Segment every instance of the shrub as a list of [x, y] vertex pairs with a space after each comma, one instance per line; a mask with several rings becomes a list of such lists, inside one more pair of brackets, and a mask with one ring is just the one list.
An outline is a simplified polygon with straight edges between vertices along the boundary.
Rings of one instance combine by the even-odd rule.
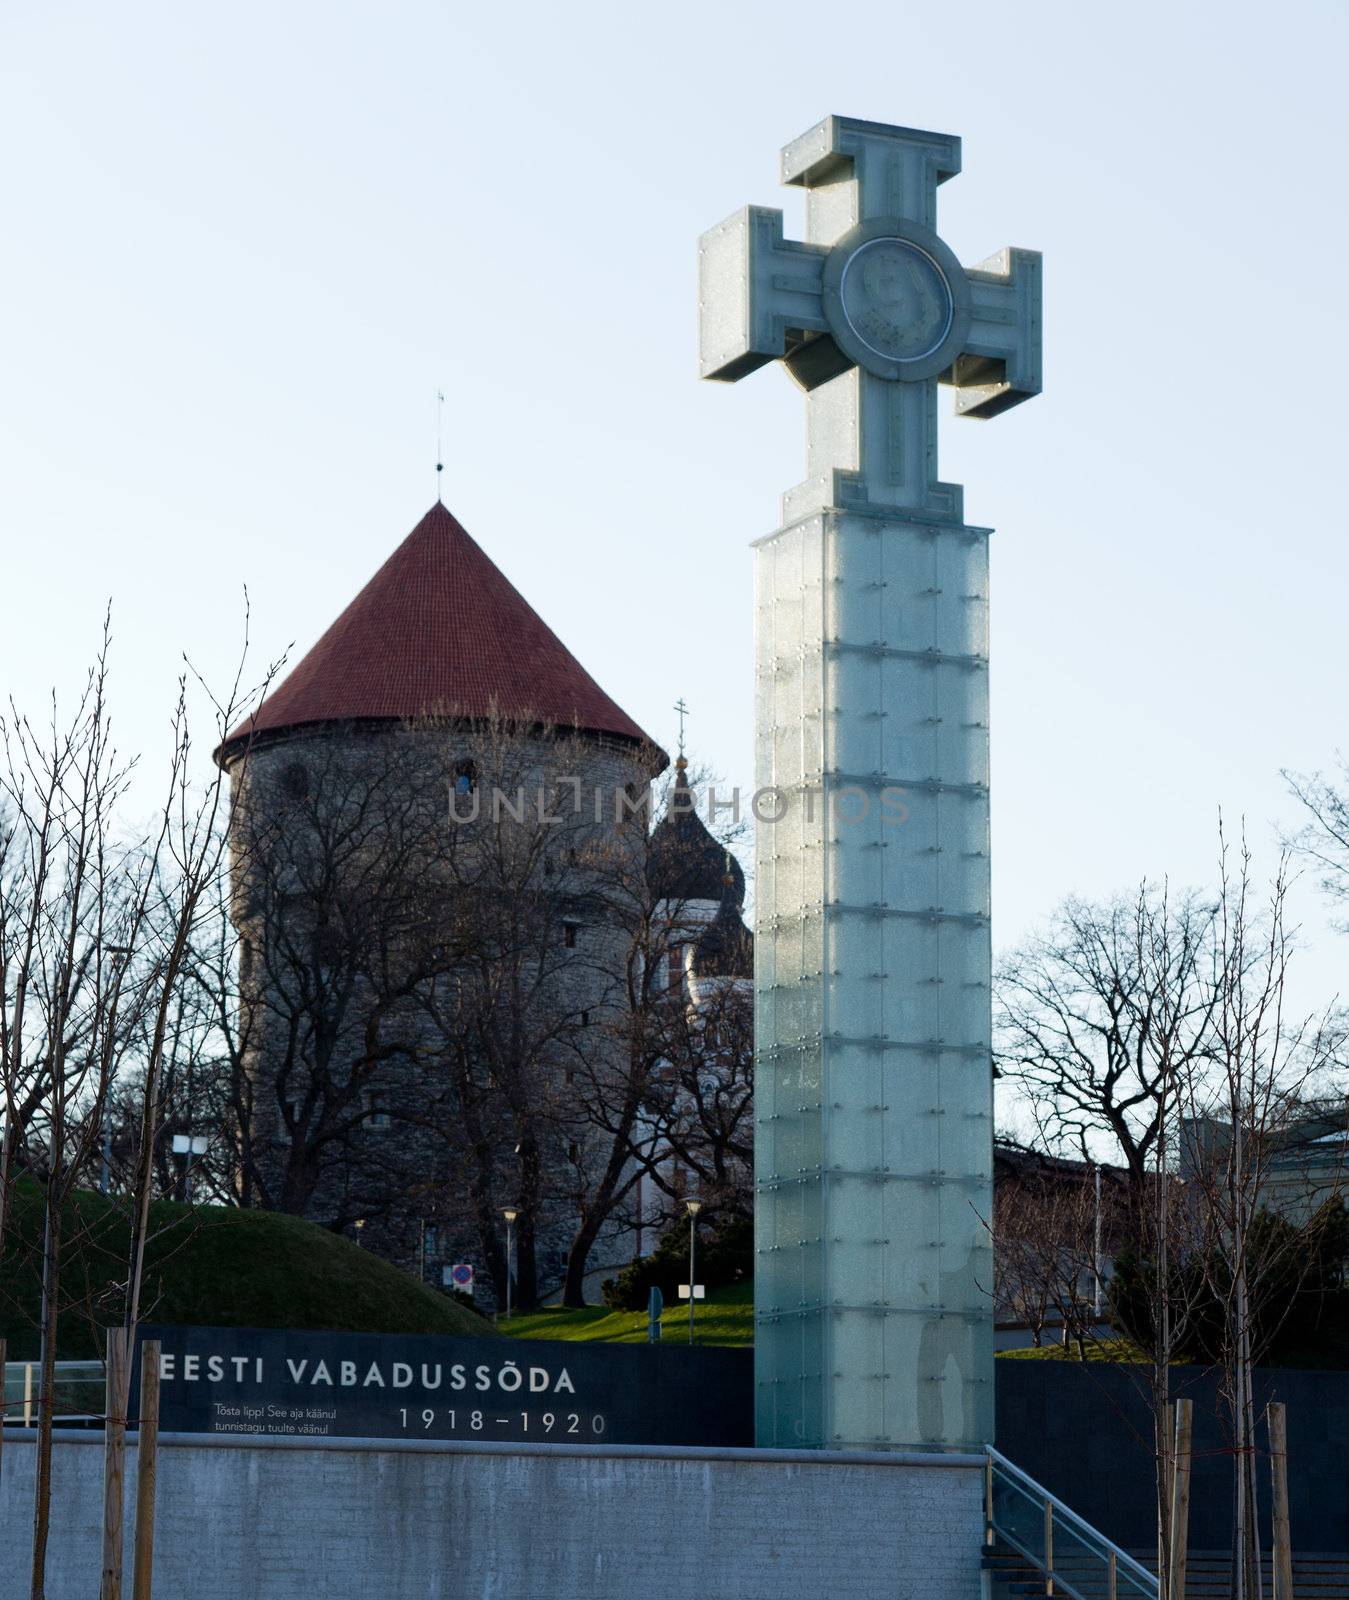
[[[606, 1280], [603, 1286], [604, 1301], [611, 1309], [646, 1310], [651, 1287], [659, 1288], [667, 1304], [676, 1301], [679, 1284], [688, 1282], [689, 1232], [687, 1224], [676, 1222], [661, 1237], [655, 1250], [626, 1266], [615, 1279]], [[719, 1219], [712, 1230], [698, 1224], [696, 1279], [710, 1290], [750, 1279], [753, 1275], [753, 1220], [731, 1214]]]

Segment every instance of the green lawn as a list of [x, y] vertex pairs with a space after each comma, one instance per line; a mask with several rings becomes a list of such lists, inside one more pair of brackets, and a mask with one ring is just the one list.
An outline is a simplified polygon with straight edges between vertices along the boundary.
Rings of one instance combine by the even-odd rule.
[[[284, 1328], [414, 1334], [492, 1335], [491, 1323], [344, 1238], [299, 1218], [261, 1210], [187, 1206], [160, 1200], [151, 1207], [151, 1240], [147, 1250], [142, 1315], [143, 1321], [228, 1327]], [[61, 1359], [86, 1359], [102, 1353], [104, 1328], [121, 1319], [130, 1232], [127, 1211], [117, 1199], [79, 1190], [64, 1211], [63, 1230], [71, 1244], [63, 1275], [58, 1353]], [[0, 1268], [0, 1337], [8, 1337], [10, 1358], [23, 1361], [37, 1356], [42, 1200], [31, 1180], [15, 1186], [10, 1230]]]
[[[1086, 1340], [1085, 1357], [1088, 1362], [1102, 1362], [1118, 1364], [1146, 1364], [1149, 1360], [1146, 1353], [1126, 1339], [1118, 1338], [1098, 1341]], [[1075, 1342], [1065, 1346], [1057, 1341], [1038, 1347], [1029, 1347], [999, 1352], [998, 1359], [1015, 1360], [1050, 1360], [1079, 1362], [1081, 1358]]]
[[[644, 1343], [647, 1337], [646, 1313], [613, 1311], [601, 1305], [578, 1310], [548, 1309], [500, 1322], [499, 1329], [517, 1338], [632, 1343]], [[695, 1315], [696, 1342], [707, 1345], [752, 1346], [754, 1339], [752, 1282], [712, 1291], [707, 1300], [698, 1304]], [[1137, 1362], [1147, 1360], [1143, 1353], [1122, 1339], [1087, 1344], [1088, 1361]], [[1056, 1343], [1039, 1347], [1000, 1352], [998, 1359], [1078, 1361], [1077, 1345], [1066, 1347]], [[688, 1304], [667, 1305], [662, 1317], [663, 1341], [687, 1341]]]
[[[519, 1338], [632, 1343], [645, 1343], [647, 1338], [646, 1312], [622, 1312], [599, 1306], [576, 1310], [552, 1308], [500, 1322], [501, 1331]], [[744, 1346], [753, 1345], [753, 1284], [740, 1284], [709, 1292], [708, 1298], [695, 1305], [695, 1342], [703, 1345]], [[682, 1302], [666, 1306], [662, 1318], [662, 1340], [686, 1343], [688, 1335], [688, 1304]]]

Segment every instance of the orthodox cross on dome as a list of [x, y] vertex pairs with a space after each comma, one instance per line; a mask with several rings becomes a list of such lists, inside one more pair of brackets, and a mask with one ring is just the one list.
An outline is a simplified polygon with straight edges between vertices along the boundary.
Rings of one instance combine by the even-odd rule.
[[807, 241], [785, 239], [782, 211], [750, 205], [704, 235], [700, 243], [700, 375], [731, 383], [770, 361], [780, 360], [808, 395], [808, 479], [786, 497], [787, 520], [829, 506], [872, 507], [931, 520], [960, 521], [961, 489], [938, 481], [936, 386], [953, 385], [957, 415], [988, 418], [1041, 391], [1041, 255], [1010, 247], [967, 270], [935, 232], [937, 186], [961, 170], [959, 137], [830, 116], [782, 150], [782, 181], [807, 190]]
[[685, 760], [685, 718], [690, 714], [684, 698], [681, 696], [674, 706], [679, 718], [678, 748], [677, 753], [679, 760]]

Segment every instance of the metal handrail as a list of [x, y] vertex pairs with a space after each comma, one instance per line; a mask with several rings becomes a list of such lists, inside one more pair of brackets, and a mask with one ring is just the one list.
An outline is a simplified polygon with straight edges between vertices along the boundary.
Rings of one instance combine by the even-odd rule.
[[[1054, 1531], [1056, 1521], [1069, 1525], [1074, 1533], [1103, 1564], [1108, 1600], [1116, 1600], [1118, 1576], [1122, 1570], [1141, 1592], [1152, 1600], [1159, 1594], [1158, 1580], [1141, 1564], [994, 1448], [988, 1445], [985, 1500], [986, 1537], [990, 1544], [994, 1533], [1041, 1570], [1045, 1577], [1045, 1594], [1052, 1597], [1059, 1588], [1073, 1600], [1090, 1600], [1054, 1563]], [[1022, 1543], [1010, 1529], [999, 1526], [995, 1516], [993, 1491], [995, 1472], [1040, 1504], [1044, 1518], [1044, 1557]]]

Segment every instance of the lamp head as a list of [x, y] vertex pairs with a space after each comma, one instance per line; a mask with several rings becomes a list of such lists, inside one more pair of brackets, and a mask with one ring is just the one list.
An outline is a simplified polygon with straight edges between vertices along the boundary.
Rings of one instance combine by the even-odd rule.
[[687, 1198], [684, 1203], [689, 1217], [696, 1217], [702, 1206], [701, 1200], [696, 1198]]
[[516, 1221], [518, 1214], [517, 1208], [503, 1208], [503, 1216], [508, 1225], [512, 1224]]

